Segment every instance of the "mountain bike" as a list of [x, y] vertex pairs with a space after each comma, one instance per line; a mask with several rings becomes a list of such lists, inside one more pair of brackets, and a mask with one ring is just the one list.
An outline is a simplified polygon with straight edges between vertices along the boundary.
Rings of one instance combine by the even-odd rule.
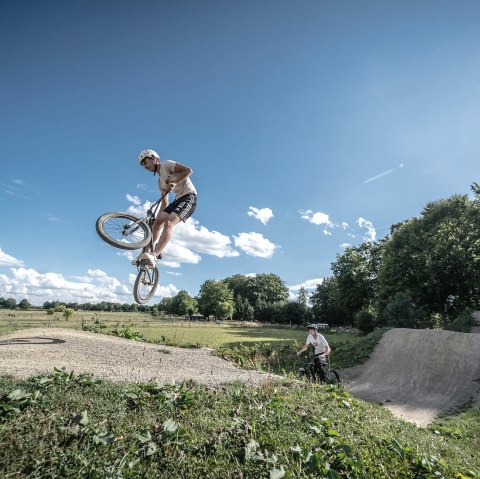
[[[330, 361], [329, 356], [325, 357], [322, 352], [306, 358], [306, 361], [304, 366], [298, 369], [297, 374], [299, 378], [314, 382], [319, 382], [339, 387], [341, 384], [340, 378], [338, 372], [330, 368]], [[321, 376], [315, 364], [315, 357], [320, 357], [324, 380], [320, 380]]]
[[[106, 213], [99, 217], [96, 222], [96, 230], [101, 239], [110, 245], [121, 249], [132, 250], [143, 248], [144, 252], [148, 245], [150, 251], [154, 251], [152, 228], [161, 203], [167, 193], [150, 205], [145, 216], [141, 218], [126, 212], [112, 212]], [[140, 304], [144, 304], [151, 299], [155, 292], [159, 281], [159, 271], [157, 267], [151, 267], [147, 261], [139, 261], [137, 265], [138, 271], [133, 290], [133, 295], [136, 302]]]

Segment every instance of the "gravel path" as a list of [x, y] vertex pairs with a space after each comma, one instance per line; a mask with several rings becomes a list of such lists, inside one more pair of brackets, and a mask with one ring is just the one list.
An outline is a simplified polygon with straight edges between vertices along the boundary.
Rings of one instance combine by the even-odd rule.
[[21, 330], [0, 337], [0, 374], [23, 378], [51, 373], [54, 367], [77, 373], [91, 373], [97, 378], [119, 381], [143, 383], [155, 380], [162, 382], [193, 380], [211, 387], [216, 387], [230, 382], [239, 381], [253, 385], [257, 385], [274, 380], [276, 376], [236, 368], [233, 364], [213, 355], [209, 349], [186, 349], [140, 342], [106, 335], [68, 329], [41, 328]]

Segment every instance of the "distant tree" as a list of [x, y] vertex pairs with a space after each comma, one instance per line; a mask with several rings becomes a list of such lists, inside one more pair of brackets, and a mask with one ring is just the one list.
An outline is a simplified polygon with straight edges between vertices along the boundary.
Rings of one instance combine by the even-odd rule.
[[228, 304], [231, 304], [232, 315], [234, 306], [233, 295], [226, 282], [209, 279], [202, 284], [197, 299], [199, 312], [206, 317], [212, 315], [218, 319], [226, 314], [229, 310]]
[[363, 243], [358, 246], [347, 247], [342, 255], [337, 255], [337, 259], [332, 265], [332, 270], [336, 283], [336, 298], [337, 306], [341, 309], [349, 324], [353, 324], [353, 320], [357, 312], [375, 304], [377, 293], [377, 287], [378, 273], [381, 262], [381, 255], [384, 245], [384, 241], [376, 243]]
[[237, 320], [246, 321], [252, 321], [255, 315], [255, 311], [253, 307], [247, 299], [240, 295], [237, 295], [234, 299], [234, 314], [233, 318]]
[[181, 290], [177, 295], [172, 298], [169, 305], [169, 312], [176, 315], [180, 316], [184, 316], [188, 314], [194, 314], [197, 310], [198, 306], [196, 300], [189, 295], [187, 291]]
[[70, 319], [73, 316], [75, 312], [72, 308], [64, 308], [63, 315], [65, 319], [66, 320]]
[[310, 307], [302, 302], [298, 301], [291, 301], [284, 304], [282, 308], [283, 323], [298, 325], [307, 324], [313, 321], [313, 314]]
[[5, 303], [5, 308], [11, 309], [15, 309], [17, 305], [16, 300], [13, 298], [8, 298], [7, 300], [6, 298], [4, 305]]
[[325, 278], [321, 284], [317, 285], [316, 289], [310, 296], [310, 301], [312, 305], [312, 311], [315, 321], [338, 326], [348, 324], [348, 320], [339, 304], [337, 282], [335, 277], [328, 278]]
[[19, 308], [23, 310], [28, 310], [31, 306], [31, 305], [27, 299], [22, 299], [18, 305]]

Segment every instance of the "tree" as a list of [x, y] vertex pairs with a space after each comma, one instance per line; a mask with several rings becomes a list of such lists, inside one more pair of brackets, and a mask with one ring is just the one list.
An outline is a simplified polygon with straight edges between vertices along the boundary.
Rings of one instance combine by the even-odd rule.
[[9, 298], [5, 300], [5, 306], [3, 307], [10, 309], [15, 309], [17, 304], [15, 299], [13, 298]]
[[237, 320], [246, 321], [252, 321], [255, 315], [255, 311], [253, 307], [247, 299], [240, 295], [237, 295], [234, 299], [234, 307], [235, 305], [233, 319]]
[[250, 303], [255, 305], [259, 301], [263, 301], [268, 304], [280, 303], [288, 300], [289, 295], [289, 291], [285, 284], [278, 275], [272, 274], [258, 274], [254, 277], [249, 277], [247, 283]]
[[212, 315], [217, 319], [223, 319], [230, 309], [229, 305], [231, 305], [232, 315], [234, 310], [233, 293], [229, 288], [227, 283], [223, 281], [216, 281], [211, 279], [205, 281], [200, 288], [199, 294], [197, 298], [199, 311], [207, 318]]
[[343, 325], [348, 323], [344, 313], [339, 304], [338, 295], [337, 281], [335, 277], [331, 277], [329, 278], [325, 278], [321, 284], [317, 285], [316, 290], [311, 294], [310, 299], [312, 306], [312, 312], [316, 321], [319, 322], [336, 325]]
[[282, 322], [290, 324], [298, 325], [307, 324], [313, 321], [313, 314], [311, 310], [307, 305], [302, 302], [297, 300], [288, 302], [283, 306], [282, 311], [283, 320]]
[[361, 310], [365, 309], [374, 304], [376, 300], [378, 271], [381, 263], [381, 253], [383, 248], [384, 242], [382, 241], [377, 243], [363, 243], [358, 246], [347, 247], [342, 255], [337, 255], [336, 262], [332, 264], [332, 269], [336, 282], [337, 303], [339, 308], [343, 311], [348, 323], [352, 324], [356, 313]]
[[196, 300], [189, 295], [187, 291], [183, 290], [171, 299], [169, 307], [169, 312], [176, 315], [180, 316], [184, 316], [188, 314], [194, 314], [197, 310], [198, 306]]
[[74, 315], [75, 311], [71, 308], [65, 308], [63, 311], [63, 315], [65, 319], [66, 320], [67, 320]]
[[23, 310], [28, 310], [31, 306], [31, 305], [27, 299], [22, 299], [19, 304], [18, 307]]
[[472, 186], [476, 197], [472, 202], [467, 195], [455, 195], [447, 199], [429, 203], [425, 207], [420, 217], [406, 221], [392, 231], [391, 239], [386, 243], [379, 272], [379, 308], [380, 316], [394, 296], [401, 292], [406, 292], [416, 306], [422, 308], [428, 315], [439, 314], [444, 325], [448, 316], [456, 316], [468, 308], [474, 309], [480, 307], [480, 203], [476, 188]]

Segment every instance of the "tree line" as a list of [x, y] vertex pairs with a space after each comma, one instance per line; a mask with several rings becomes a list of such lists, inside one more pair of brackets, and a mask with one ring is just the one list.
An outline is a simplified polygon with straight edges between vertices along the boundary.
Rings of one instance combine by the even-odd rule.
[[335, 324], [353, 324], [366, 333], [376, 327], [385, 326], [424, 328], [442, 328], [467, 311], [480, 308], [480, 185], [472, 183], [473, 200], [466, 195], [457, 195], [429, 203], [423, 208], [421, 215], [392, 226], [389, 235], [377, 242], [365, 243], [347, 248], [331, 265], [332, 275], [319, 284], [311, 297], [315, 317], [321, 321], [329, 321]]
[[[303, 287], [295, 300], [289, 300], [289, 291], [284, 282], [278, 275], [267, 273], [248, 276], [237, 274], [221, 280], [209, 279], [202, 284], [197, 297], [192, 297], [184, 290], [153, 305], [122, 304], [109, 302], [77, 304], [54, 301], [44, 303], [43, 308], [49, 310], [63, 306], [74, 310], [139, 312], [149, 312], [154, 316], [163, 314], [185, 316], [199, 315], [208, 318], [293, 324], [304, 324], [314, 321], [337, 326], [354, 326], [365, 332], [384, 326], [409, 327], [445, 327], [455, 318], [470, 309], [480, 309], [480, 185], [472, 183], [473, 200], [466, 195], [458, 195], [428, 203], [419, 216], [391, 226], [390, 234], [376, 242], [367, 242], [346, 248], [331, 265], [331, 275], [323, 280], [310, 295]], [[0, 298], [0, 308], [16, 308], [27, 309], [31, 306], [25, 298], [17, 305], [13, 298]]]

